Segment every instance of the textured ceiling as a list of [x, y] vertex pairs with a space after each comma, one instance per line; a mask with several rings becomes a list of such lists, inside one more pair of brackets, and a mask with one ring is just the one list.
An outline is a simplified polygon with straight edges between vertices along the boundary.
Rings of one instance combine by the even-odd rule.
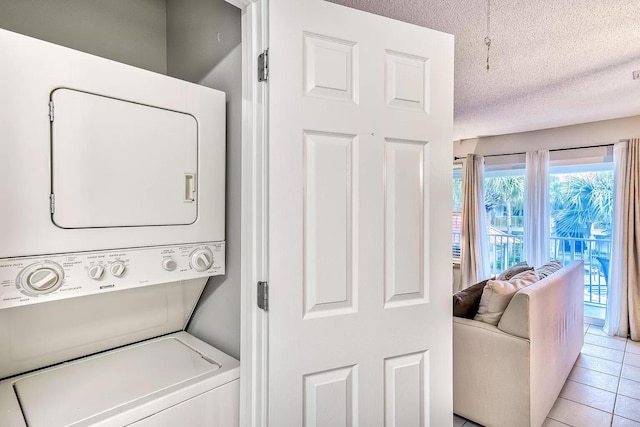
[[445, 32], [455, 34], [455, 105], [454, 140], [519, 132], [636, 115], [640, 115], [640, 80], [632, 81], [632, 72], [640, 69], [640, 0], [539, 0], [533, 1], [491, 0], [491, 70], [486, 71], [486, 0], [329, 0], [337, 3]]

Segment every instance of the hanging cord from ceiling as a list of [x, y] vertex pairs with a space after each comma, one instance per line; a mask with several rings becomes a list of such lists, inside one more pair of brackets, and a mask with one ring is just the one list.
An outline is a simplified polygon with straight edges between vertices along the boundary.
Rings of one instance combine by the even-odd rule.
[[486, 7], [487, 12], [486, 19], [487, 19], [486, 24], [486, 35], [484, 39], [484, 43], [487, 47], [487, 52], [486, 65], [487, 73], [490, 68], [490, 49], [492, 41], [490, 37], [490, 27], [491, 7], [490, 0], [487, 0], [487, 9]]

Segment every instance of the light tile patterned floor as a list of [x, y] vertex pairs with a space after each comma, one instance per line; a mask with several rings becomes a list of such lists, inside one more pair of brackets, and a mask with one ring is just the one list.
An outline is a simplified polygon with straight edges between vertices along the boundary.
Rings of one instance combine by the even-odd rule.
[[[640, 343], [617, 337], [608, 337], [599, 326], [585, 325], [585, 344], [581, 353], [543, 427], [640, 427]], [[454, 415], [453, 427], [479, 427], [477, 424]]]

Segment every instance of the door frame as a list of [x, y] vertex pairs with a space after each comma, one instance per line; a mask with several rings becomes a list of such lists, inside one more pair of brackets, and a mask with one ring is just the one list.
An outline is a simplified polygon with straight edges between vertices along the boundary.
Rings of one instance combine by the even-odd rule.
[[240, 427], [264, 427], [268, 426], [267, 381], [268, 318], [267, 313], [257, 307], [257, 282], [268, 280], [268, 226], [267, 217], [268, 137], [267, 126], [268, 84], [257, 80], [258, 57], [267, 47], [267, 14], [268, 0], [224, 0], [241, 9], [242, 35], [242, 91], [243, 95], [242, 114], [241, 243], [241, 309], [240, 388]]

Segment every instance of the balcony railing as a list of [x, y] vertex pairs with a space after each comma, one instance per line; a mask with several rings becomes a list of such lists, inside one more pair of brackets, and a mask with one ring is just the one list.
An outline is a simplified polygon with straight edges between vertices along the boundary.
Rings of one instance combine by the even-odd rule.
[[611, 239], [594, 239], [559, 237], [551, 237], [551, 259], [559, 259], [564, 265], [574, 260], [584, 260], [584, 284], [585, 288], [584, 297], [585, 302], [587, 302], [598, 305], [606, 305], [607, 297], [607, 289], [608, 271], [611, 248]]
[[[610, 239], [598, 239], [559, 237], [552, 237], [550, 241], [550, 259], [558, 259], [565, 265], [574, 260], [584, 260], [584, 300], [588, 303], [605, 306], [607, 298], [607, 280], [611, 243]], [[491, 274], [496, 275], [511, 266], [523, 260], [523, 243], [522, 236], [503, 234], [489, 234], [489, 258]], [[453, 237], [454, 245], [453, 254], [454, 258], [460, 258], [460, 233], [454, 233]]]
[[510, 216], [512, 217], [504, 216], [497, 216], [493, 218], [492, 223], [494, 227], [502, 229], [511, 227], [512, 228], [523, 228], [524, 218], [521, 216]]

